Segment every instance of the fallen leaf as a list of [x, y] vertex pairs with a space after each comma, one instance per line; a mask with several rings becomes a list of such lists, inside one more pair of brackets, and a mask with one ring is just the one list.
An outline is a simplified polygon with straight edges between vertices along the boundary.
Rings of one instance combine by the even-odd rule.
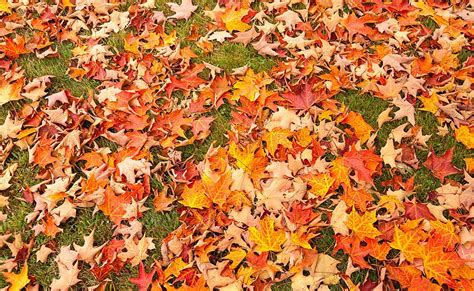
[[451, 161], [453, 156], [453, 148], [449, 148], [442, 156], [437, 156], [432, 149], [429, 154], [427, 159], [423, 165], [431, 171], [435, 177], [439, 179], [443, 182], [446, 176], [453, 174], [461, 173], [460, 171], [452, 165]]
[[346, 225], [349, 229], [353, 231], [355, 235], [361, 239], [368, 238], [375, 238], [382, 233], [376, 228], [373, 225], [377, 220], [375, 212], [376, 211], [366, 212], [362, 215], [359, 215], [354, 207], [351, 212], [348, 216], [348, 221], [347, 219]]
[[259, 222], [259, 228], [253, 227], [249, 227], [250, 240], [254, 242], [257, 246], [257, 250], [261, 252], [265, 252], [270, 251], [278, 252], [282, 251], [281, 246], [286, 240], [286, 236], [284, 231], [280, 230], [275, 230], [274, 224], [275, 224], [274, 220], [270, 217], [266, 217]]

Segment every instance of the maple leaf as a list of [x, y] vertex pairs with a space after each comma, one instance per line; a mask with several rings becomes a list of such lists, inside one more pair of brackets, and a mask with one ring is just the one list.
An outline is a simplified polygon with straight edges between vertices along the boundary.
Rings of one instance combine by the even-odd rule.
[[209, 208], [212, 204], [211, 200], [206, 196], [205, 190], [201, 183], [198, 181], [193, 184], [191, 188], [186, 186], [180, 197], [184, 199], [178, 202], [183, 205], [191, 208], [195, 208], [200, 209]]
[[56, 237], [57, 234], [63, 230], [57, 226], [52, 216], [48, 214], [46, 217], [44, 224], [44, 233], [48, 236], [52, 237], [52, 238]]
[[181, 4], [179, 5], [175, 3], [166, 3], [175, 14], [170, 16], [169, 18], [182, 19], [183, 19], [187, 20], [191, 15], [198, 7], [198, 6], [193, 5], [192, 0], [182, 0]]
[[288, 129], [279, 128], [275, 128], [270, 131], [264, 134], [262, 138], [262, 140], [266, 142], [266, 145], [268, 150], [270, 154], [275, 155], [276, 150], [277, 150], [279, 145], [283, 146], [283, 147], [288, 149], [292, 147], [292, 143], [288, 139], [291, 135], [291, 131]]
[[206, 175], [202, 177], [203, 184], [205, 188], [207, 197], [214, 203], [221, 207], [226, 203], [231, 193], [230, 188], [231, 183], [232, 185], [232, 179], [230, 171], [227, 171], [220, 176], [216, 182]]
[[53, 279], [52, 284], [51, 282], [50, 288], [53, 290], [69, 290], [69, 288], [73, 286], [79, 282], [78, 275], [80, 271], [79, 267], [77, 262], [73, 265], [69, 267], [59, 262], [58, 263], [59, 275], [59, 279]]
[[349, 124], [355, 130], [355, 134], [362, 144], [363, 144], [369, 139], [371, 134], [374, 130], [368, 123], [366, 123], [362, 116], [358, 113], [352, 111], [351, 110], [343, 121], [343, 123]]
[[192, 124], [192, 131], [197, 140], [204, 139], [209, 135], [210, 131], [211, 123], [216, 119], [213, 117], [203, 117], [201, 118], [193, 121]]
[[347, 220], [349, 215], [345, 212], [348, 208], [346, 204], [343, 200], [341, 200], [334, 209], [331, 214], [331, 219], [330, 224], [336, 235], [337, 234], [341, 234], [345, 236], [349, 235], [349, 230], [346, 225]]
[[1, 46], [0, 47], [0, 52], [3, 51], [7, 57], [14, 59], [18, 58], [21, 55], [29, 53], [29, 52], [25, 47], [25, 41], [24, 37], [20, 36], [19, 36], [14, 39], [14, 40], [10, 38], [6, 38], [6, 44]]
[[301, 228], [296, 232], [292, 232], [291, 235], [291, 241], [294, 245], [299, 246], [306, 249], [311, 250], [312, 248], [309, 242], [309, 241], [316, 235], [306, 231], [305, 228]]
[[380, 154], [383, 160], [383, 162], [393, 168], [396, 168], [397, 164], [396, 163], [396, 158], [402, 153], [402, 149], [395, 149], [393, 141], [393, 138], [389, 138], [386, 144], [380, 150]]
[[292, 223], [298, 224], [305, 225], [314, 220], [314, 219], [319, 216], [313, 210], [311, 204], [306, 205], [301, 202], [293, 202], [290, 207], [288, 211], [286, 211], [286, 214]]
[[425, 204], [417, 202], [415, 198], [413, 201], [409, 202], [404, 202], [403, 204], [405, 208], [405, 216], [413, 220], [424, 218], [430, 220], [434, 220], [436, 219]]
[[78, 259], [89, 263], [93, 263], [95, 255], [106, 245], [104, 243], [102, 246], [94, 247], [94, 231], [95, 233], [94, 229], [88, 236], [84, 236], [84, 245], [80, 246], [74, 243], [73, 245], [78, 254]]
[[444, 252], [441, 247], [435, 247], [427, 245], [422, 248], [421, 257], [423, 261], [424, 272], [428, 278], [433, 278], [441, 284], [448, 284], [448, 286], [455, 286], [453, 280], [447, 272], [451, 269], [454, 269], [464, 262], [463, 261], [456, 252]]
[[11, 13], [11, 10], [10, 5], [7, 0], [0, 0], [0, 12]]
[[343, 22], [343, 23], [348, 31], [351, 39], [352, 39], [353, 35], [357, 33], [370, 37], [374, 35], [377, 31], [365, 24], [369, 22], [367, 21], [373, 20], [373, 16], [369, 15], [364, 15], [363, 17], [357, 18], [354, 13], [351, 13]]
[[455, 132], [455, 139], [465, 145], [468, 149], [474, 149], [474, 126], [473, 128], [467, 127], [469, 126], [461, 125]]
[[346, 187], [344, 191], [344, 193], [341, 197], [342, 200], [346, 203], [348, 207], [352, 207], [354, 206], [358, 209], [365, 212], [366, 211], [367, 203], [374, 200], [372, 196], [364, 189], [354, 189], [351, 187]]
[[176, 200], [176, 199], [168, 197], [166, 193], [166, 191], [160, 191], [160, 192], [156, 194], [154, 199], [153, 200], [153, 205], [156, 211], [160, 212], [169, 211], [173, 209], [172, 203]]
[[359, 180], [366, 182], [372, 185], [373, 184], [373, 180], [371, 176], [373, 175], [375, 171], [382, 161], [382, 159], [378, 156], [371, 150], [362, 150], [358, 151], [353, 148], [351, 150], [345, 153], [343, 157], [344, 161], [344, 165], [351, 168], [355, 170], [356, 173]]
[[253, 227], [249, 227], [250, 236], [250, 240], [254, 242], [257, 246], [257, 250], [261, 252], [265, 252], [270, 251], [279, 252], [282, 250], [281, 245], [286, 242], [286, 236], [284, 230], [275, 230], [274, 226], [275, 222], [273, 219], [268, 216], [261, 220], [259, 224], [259, 228]]
[[309, 81], [302, 86], [296, 89], [296, 93], [290, 92], [283, 93], [282, 96], [286, 98], [292, 105], [294, 109], [308, 110], [310, 108], [316, 103], [320, 102], [324, 100], [328, 97], [322, 92], [316, 92], [318, 93], [313, 92], [313, 84]]
[[171, 262], [165, 270], [163, 275], [166, 281], [168, 279], [172, 276], [176, 276], [177, 277], [181, 271], [189, 267], [190, 267], [191, 264], [185, 263], [181, 257], [179, 257]]
[[345, 236], [339, 235], [335, 237], [337, 243], [334, 249], [335, 252], [342, 249], [346, 253], [348, 254], [354, 263], [358, 265], [362, 268], [370, 268], [370, 265], [366, 262], [364, 258], [369, 254], [369, 249], [365, 246], [361, 244], [360, 238], [352, 236]]
[[232, 261], [232, 263], [230, 266], [231, 269], [235, 269], [240, 263], [246, 257], [247, 253], [245, 250], [238, 248], [239, 249], [231, 250], [228, 255], [223, 258], [225, 258]]
[[355, 236], [359, 237], [360, 239], [369, 238], [375, 238], [382, 234], [379, 230], [373, 226], [373, 223], [377, 221], [376, 215], [375, 211], [366, 212], [362, 215], [359, 215], [357, 211], [353, 208], [351, 212], [348, 216], [348, 221], [347, 219], [346, 225], [349, 229], [353, 231]]
[[336, 179], [332, 177], [328, 174], [319, 174], [317, 175], [309, 174], [304, 177], [304, 178], [307, 183], [311, 186], [310, 192], [322, 198], [324, 198], [333, 184], [335, 180]]
[[387, 256], [391, 249], [388, 243], [386, 242], [379, 243], [377, 240], [373, 239], [366, 239], [367, 247], [369, 250], [369, 254], [378, 260], [382, 261], [386, 260], [386, 256]]
[[443, 182], [445, 177], [449, 175], [454, 174], [460, 173], [460, 170], [454, 167], [451, 162], [453, 155], [453, 148], [449, 148], [442, 156], [437, 156], [432, 148], [427, 159], [423, 165], [431, 171], [435, 177], [439, 179]]
[[18, 274], [13, 273], [9, 272], [4, 272], [3, 275], [6, 281], [11, 284], [8, 290], [15, 291], [19, 291], [26, 287], [30, 281], [28, 277], [28, 265], [25, 263]]
[[[13, 163], [6, 169], [0, 177], [0, 191], [6, 190], [7, 189], [11, 186], [10, 182], [16, 170], [18, 165], [17, 163]], [[0, 207], [2, 207], [1, 204], [0, 202]]]
[[249, 30], [252, 27], [246, 23], [242, 21], [242, 18], [250, 11], [247, 9], [241, 9], [233, 10], [235, 9], [230, 9], [226, 11], [225, 11], [221, 18], [224, 23], [226, 28], [229, 32], [233, 32], [235, 30], [241, 32]]
[[125, 240], [125, 247], [127, 251], [122, 253], [118, 254], [118, 258], [119, 258], [123, 261], [129, 260], [130, 264], [134, 266], [138, 265], [141, 261], [146, 259], [148, 256], [147, 251], [150, 250], [155, 249], [155, 245], [153, 242], [153, 238], [143, 236], [141, 239], [136, 242], [134, 240], [131, 236]]
[[404, 82], [400, 80], [396, 80], [391, 77], [389, 77], [385, 85], [381, 85], [377, 84], [377, 87], [382, 96], [380, 96], [384, 99], [391, 99], [396, 98], [400, 96], [400, 93], [404, 85]]
[[395, 112], [394, 120], [398, 120], [404, 118], [402, 117], [406, 117], [410, 124], [415, 125], [415, 109], [413, 105], [406, 100], [404, 100], [400, 97], [397, 97], [393, 99], [392, 104], [400, 108], [399, 109], [399, 110]]
[[44, 245], [42, 245], [38, 251], [36, 253], [37, 261], [44, 263], [46, 262], [49, 255], [54, 252], [53, 250]]
[[393, 236], [393, 240], [390, 244], [391, 247], [395, 249], [400, 250], [402, 254], [403, 254], [407, 261], [412, 262], [415, 258], [420, 257], [421, 247], [419, 243], [421, 238], [421, 237], [417, 231], [404, 231], [400, 230], [398, 226], [395, 226], [394, 234]]
[[129, 281], [134, 284], [137, 285], [139, 291], [146, 291], [151, 284], [153, 280], [153, 277], [156, 271], [153, 267], [153, 269], [150, 273], [146, 273], [145, 268], [143, 262], [140, 262], [139, 267], [138, 276], [134, 278], [130, 278]]
[[19, 100], [23, 98], [20, 94], [21, 89], [23, 85], [23, 81], [20, 80], [12, 82], [11, 83], [2, 78], [0, 81], [0, 106], [1, 106], [11, 101]]
[[452, 222], [448, 221], [444, 223], [437, 220], [431, 220], [430, 224], [435, 233], [434, 240], [437, 240], [438, 244], [443, 246], [449, 250], [454, 250], [455, 246], [460, 242], [460, 238], [456, 233], [455, 228]]
[[421, 278], [422, 272], [415, 267], [411, 265], [406, 264], [406, 261], [405, 263], [398, 267], [391, 266], [391, 265], [387, 266], [387, 270], [389, 274], [389, 277], [399, 282], [402, 287], [404, 288], [408, 288], [416, 285], [413, 285], [413, 283], [416, 279]]
[[98, 207], [104, 214], [108, 216], [111, 221], [118, 225], [123, 218], [123, 216], [126, 212], [122, 204], [129, 201], [124, 198], [124, 194], [117, 196], [115, 194], [110, 186], [107, 186], [105, 190], [104, 197], [103, 201]]
[[337, 157], [336, 159], [331, 162], [331, 167], [330, 172], [331, 170], [331, 176], [336, 179], [335, 180], [336, 185], [342, 184], [345, 186], [350, 186], [351, 184], [350, 185], [349, 175], [350, 169], [344, 165], [344, 159], [340, 157]]

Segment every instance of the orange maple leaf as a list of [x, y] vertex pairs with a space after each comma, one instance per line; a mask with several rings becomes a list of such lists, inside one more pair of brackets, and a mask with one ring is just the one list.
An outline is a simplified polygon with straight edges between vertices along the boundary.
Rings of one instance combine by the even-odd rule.
[[448, 270], [456, 268], [463, 263], [463, 260], [459, 257], [457, 253], [453, 252], [444, 252], [442, 246], [437, 247], [429, 244], [422, 248], [421, 257], [423, 261], [424, 272], [428, 278], [432, 278], [436, 280], [441, 284], [446, 284], [449, 286], [455, 286], [454, 281], [448, 273]]
[[116, 196], [115, 194], [110, 186], [107, 186], [104, 194], [104, 198], [103, 203], [97, 206], [106, 216], [108, 216], [111, 221], [116, 224], [120, 224], [124, 214], [126, 213], [123, 204], [129, 202], [129, 200], [125, 194]]
[[354, 130], [355, 134], [362, 144], [363, 144], [369, 139], [371, 134], [374, 130], [364, 119], [360, 114], [353, 111], [350, 111], [346, 117], [343, 121], [343, 123], [349, 124]]

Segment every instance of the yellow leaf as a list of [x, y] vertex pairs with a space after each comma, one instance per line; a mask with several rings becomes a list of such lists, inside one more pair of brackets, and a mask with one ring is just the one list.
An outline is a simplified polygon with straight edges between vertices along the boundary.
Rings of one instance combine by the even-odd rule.
[[139, 54], [139, 39], [130, 34], [124, 38], [124, 50], [135, 54]]
[[290, 138], [291, 132], [289, 129], [275, 128], [272, 131], [265, 133], [262, 139], [262, 140], [266, 142], [268, 151], [273, 155], [274, 155], [278, 147], [278, 145], [282, 145], [283, 147], [288, 149], [292, 147], [292, 143], [288, 139], [289, 136]]
[[242, 279], [243, 283], [246, 285], [250, 286], [256, 280], [251, 278], [251, 276], [257, 271], [252, 267], [244, 267], [246, 266], [239, 268], [238, 272], [237, 273], [237, 277]]
[[4, 272], [3, 275], [6, 281], [11, 284], [10, 288], [7, 290], [12, 291], [19, 291], [27, 285], [30, 281], [28, 277], [28, 265], [25, 263], [19, 274], [17, 274], [10, 272]]
[[472, 128], [472, 129], [467, 126], [463, 125], [456, 129], [455, 134], [456, 140], [462, 143], [469, 149], [474, 149], [474, 128]]
[[355, 134], [362, 144], [363, 144], [369, 139], [371, 134], [374, 130], [368, 123], [366, 123], [362, 116], [358, 113], [352, 111], [348, 113], [348, 114], [344, 121], [344, 123], [346, 123], [350, 125], [354, 130]]
[[278, 252], [282, 250], [281, 246], [286, 240], [286, 236], [283, 230], [276, 231], [274, 227], [274, 220], [268, 217], [266, 217], [260, 221], [260, 226], [258, 229], [255, 227], [249, 227], [250, 236], [250, 240], [254, 242], [257, 246], [257, 250], [261, 252], [271, 251]]
[[1, 80], [0, 83], [0, 106], [5, 104], [11, 101], [14, 101], [22, 99], [20, 93], [23, 83], [21, 80], [10, 83], [9, 82], [5, 80]]
[[361, 239], [368, 238], [375, 238], [381, 234], [381, 232], [373, 226], [373, 223], [377, 221], [375, 211], [366, 212], [362, 215], [359, 215], [357, 211], [353, 208], [351, 212], [348, 216], [348, 221], [347, 219], [346, 225], [349, 229], [353, 231], [355, 235]]
[[423, 104], [424, 107], [419, 109], [421, 110], [430, 112], [434, 114], [438, 111], [438, 106], [439, 102], [438, 95], [435, 93], [428, 97], [418, 96], [418, 100], [419, 98]]
[[186, 186], [180, 197], [184, 200], [178, 201], [183, 205], [192, 208], [202, 209], [211, 207], [211, 202], [207, 196], [206, 196], [204, 188], [200, 182], [195, 182], [192, 188], [190, 188]]
[[247, 9], [242, 9], [235, 11], [233, 9], [226, 11], [222, 16], [222, 20], [224, 23], [228, 31], [231, 32], [235, 30], [240, 32], [245, 31], [251, 28], [251, 26], [246, 23], [242, 22], [242, 18], [247, 14], [249, 10]]
[[254, 155], [256, 148], [257, 150], [257, 145], [256, 143], [247, 145], [243, 150], [240, 150], [237, 145], [233, 142], [232, 142], [229, 147], [229, 152], [230, 156], [236, 159], [236, 166], [237, 166], [245, 171], [245, 172], [250, 173], [252, 168], [251, 164], [254, 159]]
[[325, 120], [332, 121], [332, 117], [331, 117], [333, 113], [332, 111], [328, 110], [324, 110], [324, 111], [318, 114], [318, 120], [320, 120], [320, 121], [324, 119]]
[[448, 25], [448, 21], [439, 15], [432, 7], [428, 5], [422, 0], [421, 1], [410, 3], [421, 10], [418, 13], [418, 15], [423, 16], [429, 16], [433, 18], [433, 19], [437, 24], [446, 26]]
[[400, 200], [394, 196], [390, 195], [382, 195], [380, 199], [378, 205], [380, 207], [385, 207], [389, 213], [394, 213], [394, 212], [397, 208], [404, 209], [404, 207]]
[[291, 242], [295, 245], [302, 247], [306, 249], [312, 249], [312, 248], [308, 241], [315, 236], [311, 234], [306, 232], [298, 231], [299, 232], [295, 232], [291, 233]]
[[309, 175], [305, 177], [305, 181], [311, 186], [310, 193], [314, 194], [322, 198], [324, 198], [335, 181], [335, 178], [332, 177], [328, 174], [320, 174], [318, 175]]
[[464, 158], [464, 160], [466, 164], [466, 169], [468, 173], [473, 173], [474, 171], [474, 158]]
[[393, 240], [390, 244], [391, 247], [401, 251], [407, 261], [412, 262], [415, 258], [420, 257], [420, 251], [421, 251], [419, 242], [421, 237], [417, 231], [403, 231], [398, 228], [398, 226], [395, 226]]
[[272, 78], [263, 72], [257, 73], [256, 75], [252, 69], [248, 69], [245, 74], [243, 78], [236, 81], [233, 87], [235, 89], [232, 96], [231, 95], [231, 100], [239, 100], [241, 96], [243, 96], [252, 102], [256, 100], [261, 96], [265, 99], [269, 93], [269, 92], [265, 90], [265, 86], [273, 82]]
[[72, 4], [70, 0], [61, 0], [61, 4], [62, 2], [63, 7], [74, 7], [75, 5], [73, 3]]
[[11, 12], [11, 10], [9, 4], [7, 0], [0, 0], [0, 12], [12, 13]]
[[187, 268], [193, 264], [188, 264], [183, 261], [181, 257], [179, 257], [170, 263], [164, 272], [164, 276], [166, 280], [173, 275], [174, 276], [178, 276], [182, 270], [186, 269]]
[[232, 261], [232, 263], [230, 266], [231, 269], [235, 269], [245, 257], [248, 254], [242, 249], [238, 248], [229, 252], [229, 253], [225, 258]]

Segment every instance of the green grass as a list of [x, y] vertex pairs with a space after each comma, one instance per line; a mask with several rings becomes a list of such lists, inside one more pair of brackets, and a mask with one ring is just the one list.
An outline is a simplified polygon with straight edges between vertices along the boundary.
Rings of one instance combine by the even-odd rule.
[[57, 92], [63, 90], [68, 90], [75, 96], [87, 96], [89, 91], [94, 89], [99, 85], [99, 81], [92, 80], [85, 78], [80, 82], [71, 79], [67, 74], [69, 66], [69, 60], [72, 56], [72, 50], [75, 46], [71, 43], [62, 43], [55, 45], [59, 55], [58, 57], [49, 57], [42, 59], [38, 59], [35, 55], [31, 54], [26, 55], [19, 58], [18, 62], [25, 71], [26, 77], [31, 79], [48, 75], [53, 76], [50, 89], [54, 92]]
[[276, 59], [259, 55], [257, 51], [250, 46], [245, 46], [239, 43], [225, 43], [215, 47], [214, 51], [209, 55], [201, 57], [201, 60], [224, 69], [226, 72], [230, 72], [234, 69], [247, 65], [255, 71], [257, 72], [268, 71], [277, 64]]

